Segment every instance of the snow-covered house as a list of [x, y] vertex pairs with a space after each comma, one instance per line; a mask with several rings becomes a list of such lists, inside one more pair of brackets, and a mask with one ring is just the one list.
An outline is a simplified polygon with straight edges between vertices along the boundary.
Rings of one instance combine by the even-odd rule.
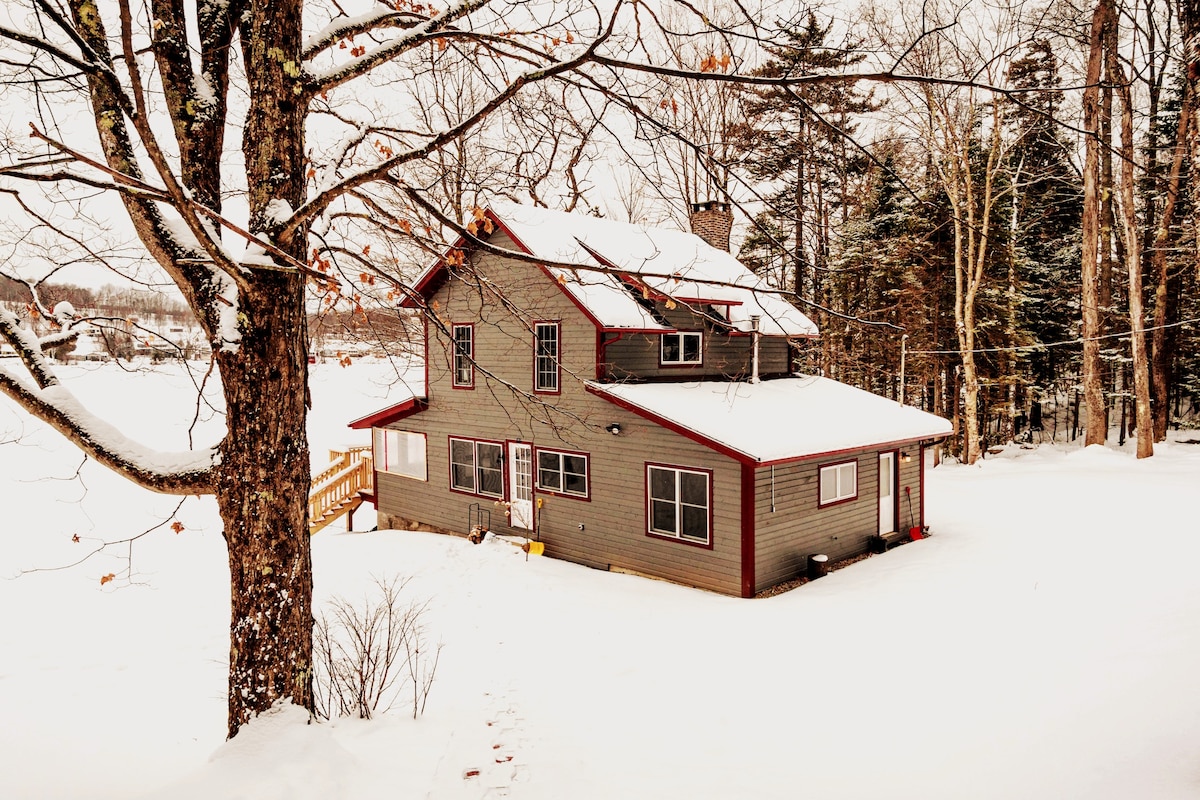
[[[493, 531], [521, 534], [544, 543], [546, 554], [600, 568], [650, 575], [733, 595], [748, 596], [799, 575], [813, 553], [836, 559], [864, 551], [877, 534], [924, 524], [923, 448], [951, 431], [946, 420], [834, 381], [792, 372], [793, 340], [818, 336], [812, 321], [771, 291], [729, 254], [691, 233], [653, 229], [521, 206], [491, 208], [476, 226], [489, 247], [453, 248], [421, 277], [409, 305], [427, 306], [425, 392], [351, 423], [352, 428], [373, 429], [376, 504], [381, 527], [407, 527], [417, 522], [463, 533], [483, 516]], [[697, 206], [692, 228], [727, 246], [730, 217], [725, 207]]]

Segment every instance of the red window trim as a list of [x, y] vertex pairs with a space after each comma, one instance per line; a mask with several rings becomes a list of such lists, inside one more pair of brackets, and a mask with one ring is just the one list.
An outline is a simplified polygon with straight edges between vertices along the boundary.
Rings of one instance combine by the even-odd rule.
[[[449, 491], [458, 494], [496, 501], [506, 499], [507, 493], [507, 471], [506, 467], [507, 449], [503, 441], [480, 439], [470, 437], [454, 435], [447, 435], [447, 475]], [[481, 443], [500, 446], [501, 452], [501, 494], [497, 495], [483, 494], [476, 491], [468, 491], [464, 489], [456, 488], [453, 482], [453, 459], [451, 449], [454, 440], [469, 442], [476, 446]], [[474, 450], [474, 461], [477, 479], [478, 463], [477, 446]]]
[[[557, 395], [561, 394], [561, 379], [563, 355], [562, 328], [561, 321], [551, 320], [533, 321], [533, 390], [534, 394]], [[550, 389], [539, 388], [538, 381], [539, 376], [538, 367], [538, 329], [543, 326], [554, 326], [556, 333], [556, 340], [557, 352], [554, 358], [555, 366], [555, 389]]]
[[[643, 482], [644, 498], [644, 527], [647, 537], [686, 545], [702, 549], [714, 550], [714, 473], [710, 469], [654, 462], [644, 462], [644, 478]], [[649, 471], [651, 467], [706, 475], [708, 479], [708, 496], [707, 501], [708, 535], [707, 542], [700, 542], [682, 537], [656, 532], [651, 529], [652, 518]]]
[[[819, 509], [829, 508], [846, 503], [853, 502], [859, 498], [859, 480], [858, 457], [852, 459], [848, 459], [817, 465], [818, 477], [817, 496]], [[840, 466], [851, 463], [855, 465], [855, 494], [849, 497], [845, 497], [826, 503], [822, 503], [821, 498], [822, 494], [821, 489], [822, 474], [825, 469]]]
[[[659, 367], [668, 369], [691, 368], [703, 367], [706, 353], [703, 331], [689, 329], [664, 332], [659, 337], [659, 350], [658, 355]], [[700, 338], [700, 360], [696, 362], [679, 361], [675, 362], [667, 362], [663, 360], [663, 341], [666, 336], [680, 336], [680, 350], [681, 358], [684, 350], [682, 337], [686, 334], [695, 335]]]
[[[475, 386], [475, 328], [474, 323], [451, 323], [451, 367], [452, 389], [473, 390]], [[458, 370], [457, 366], [458, 352], [457, 331], [460, 327], [470, 330], [470, 350], [467, 355], [470, 378], [468, 383], [460, 383], [458, 379]]]
[[[544, 448], [535, 446], [533, 455], [534, 479], [533, 486], [536, 492], [571, 499], [587, 502], [591, 502], [592, 477], [591, 472], [591, 453], [564, 450], [553, 448]], [[587, 486], [587, 492], [583, 495], [550, 489], [541, 486], [539, 482], [540, 472], [538, 461], [538, 455], [542, 452], [554, 453], [562, 455], [581, 457], [585, 458], [585, 478]]]

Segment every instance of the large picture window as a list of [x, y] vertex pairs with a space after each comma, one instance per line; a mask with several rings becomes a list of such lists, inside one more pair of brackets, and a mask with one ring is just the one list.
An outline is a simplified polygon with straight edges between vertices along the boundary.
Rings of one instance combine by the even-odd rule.
[[693, 543], [707, 545], [711, 544], [711, 472], [656, 465], [646, 465], [648, 533]]
[[452, 385], [457, 388], [472, 388], [474, 384], [474, 358], [473, 325], [467, 324], [457, 324], [452, 326], [453, 344], [453, 380]]
[[702, 363], [702, 334], [698, 332], [676, 332], [661, 335], [661, 346], [660, 361], [662, 365], [698, 365]]
[[425, 434], [378, 428], [373, 430], [373, 457], [376, 470], [424, 481], [428, 479], [427, 472], [426, 439]]
[[857, 498], [857, 461], [850, 461], [837, 464], [833, 464], [821, 467], [819, 471], [819, 506], [824, 506]]
[[503, 447], [499, 443], [457, 438], [450, 438], [450, 485], [453, 490], [490, 497], [499, 498], [503, 496]]
[[539, 448], [537, 452], [537, 488], [542, 491], [584, 498], [589, 497], [588, 456], [583, 454], [544, 450]]
[[535, 342], [534, 387], [537, 392], [557, 393], [559, 389], [560, 335], [560, 325], [556, 322], [535, 324]]

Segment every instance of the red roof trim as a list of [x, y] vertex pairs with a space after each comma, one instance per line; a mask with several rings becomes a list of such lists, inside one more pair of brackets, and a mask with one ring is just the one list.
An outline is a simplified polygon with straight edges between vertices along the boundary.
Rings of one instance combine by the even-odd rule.
[[428, 401], [424, 398], [411, 398], [400, 403], [380, 410], [350, 422], [347, 426], [353, 429], [365, 429], [375, 427], [382, 427], [408, 417], [425, 410], [428, 408]]
[[609, 327], [600, 328], [600, 333], [629, 334], [660, 335], [677, 332], [676, 329], [668, 327], [656, 328], [631, 328]]
[[862, 451], [884, 451], [908, 444], [939, 440], [950, 434], [939, 436], [923, 436], [900, 439], [885, 442], [865, 444], [817, 453], [799, 456], [788, 457], [760, 462], [758, 466], [776, 466], [810, 460], [827, 458]]

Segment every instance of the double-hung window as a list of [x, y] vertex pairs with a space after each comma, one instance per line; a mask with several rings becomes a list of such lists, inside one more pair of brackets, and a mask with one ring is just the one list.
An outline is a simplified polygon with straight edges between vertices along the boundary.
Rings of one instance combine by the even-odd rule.
[[537, 488], [542, 491], [583, 498], [587, 498], [589, 494], [588, 467], [588, 456], [583, 454], [544, 450], [539, 448], [537, 452]]
[[450, 483], [453, 490], [490, 497], [499, 498], [503, 496], [503, 447], [499, 443], [457, 438], [451, 438], [449, 442], [450, 446]]
[[452, 326], [453, 346], [453, 378], [452, 385], [457, 388], [472, 388], [474, 384], [474, 358], [473, 325], [467, 324], [456, 324]]
[[423, 481], [427, 480], [426, 439], [425, 434], [379, 428], [373, 428], [373, 455], [375, 467], [378, 471], [398, 475]]
[[819, 471], [819, 507], [857, 498], [857, 461], [850, 461], [841, 463], [822, 466]]
[[653, 535], [673, 538], [696, 544], [711, 545], [711, 472], [658, 465], [646, 465], [648, 532]]
[[556, 322], [535, 323], [535, 343], [534, 388], [536, 392], [555, 393], [559, 392], [560, 374], [560, 324]]
[[698, 365], [702, 363], [702, 333], [693, 331], [681, 331], [677, 332], [662, 334], [661, 341], [660, 364], [665, 365]]

